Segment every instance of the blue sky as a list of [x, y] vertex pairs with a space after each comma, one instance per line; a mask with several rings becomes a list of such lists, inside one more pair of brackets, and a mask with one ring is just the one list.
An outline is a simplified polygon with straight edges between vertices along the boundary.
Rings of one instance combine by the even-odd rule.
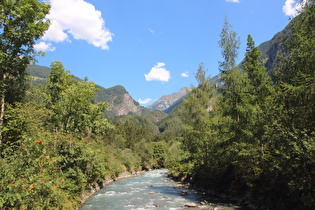
[[121, 85], [125, 87], [132, 97], [144, 106], [151, 104], [162, 96], [176, 92], [181, 88], [197, 84], [194, 75], [200, 62], [203, 62], [210, 77], [219, 74], [218, 61], [222, 60], [221, 51], [218, 45], [219, 37], [223, 24], [225, 14], [241, 40], [241, 47], [239, 51], [239, 62], [244, 57], [247, 35], [251, 33], [257, 45], [272, 38], [275, 34], [283, 29], [289, 22], [289, 17], [296, 15], [297, 4], [295, 0], [61, 0], [45, 0], [52, 5], [51, 13], [46, 17], [51, 20], [51, 27], [37, 44], [36, 49], [45, 51], [46, 57], [37, 57], [38, 65], [49, 66], [53, 60], [61, 61], [72, 74], [81, 78], [87, 77], [91, 81], [106, 88]]

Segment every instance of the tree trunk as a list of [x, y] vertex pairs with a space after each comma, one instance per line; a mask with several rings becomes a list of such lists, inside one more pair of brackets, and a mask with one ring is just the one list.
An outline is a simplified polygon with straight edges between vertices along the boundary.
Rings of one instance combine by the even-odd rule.
[[4, 119], [5, 103], [5, 89], [4, 85], [5, 87], [4, 81], [5, 83], [6, 76], [7, 75], [3, 74], [2, 82], [3, 82], [1, 89], [2, 88], [1, 94], [0, 109], [0, 146], [1, 146], [3, 142], [2, 139], [3, 139], [2, 135], [2, 131]]

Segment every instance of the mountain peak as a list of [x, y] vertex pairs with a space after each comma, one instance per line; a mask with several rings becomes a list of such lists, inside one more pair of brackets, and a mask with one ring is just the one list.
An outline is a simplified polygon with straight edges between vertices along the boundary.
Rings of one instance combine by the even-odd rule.
[[156, 110], [160, 110], [164, 111], [167, 109], [177, 101], [187, 94], [187, 91], [189, 91], [192, 89], [188, 87], [183, 87], [185, 88], [182, 88], [177, 92], [167, 95], [162, 96], [161, 98], [152, 104], [147, 107], [150, 111]]

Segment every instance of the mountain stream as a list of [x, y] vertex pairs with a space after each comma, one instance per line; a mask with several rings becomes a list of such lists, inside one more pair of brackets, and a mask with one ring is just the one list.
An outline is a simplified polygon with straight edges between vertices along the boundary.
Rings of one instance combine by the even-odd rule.
[[[185, 208], [194, 209], [223, 209], [225, 210], [240, 209], [240, 207], [230, 204], [210, 203], [204, 202], [205, 198], [200, 194], [190, 189], [185, 188], [185, 185], [173, 181], [167, 177], [167, 169], [160, 169], [146, 172], [145, 174], [138, 176], [119, 180], [106, 186], [87, 200], [80, 210], [101, 210], [105, 209], [114, 210], [124, 209], [122, 210], [141, 209], [187, 209]], [[189, 207], [186, 205], [194, 206], [196, 203], [197, 207]]]

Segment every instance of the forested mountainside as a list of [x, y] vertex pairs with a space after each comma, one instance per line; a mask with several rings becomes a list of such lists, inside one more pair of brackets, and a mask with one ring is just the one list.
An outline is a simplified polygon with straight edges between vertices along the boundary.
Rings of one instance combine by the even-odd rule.
[[288, 24], [284, 29], [276, 34], [271, 40], [264, 42], [258, 46], [258, 48], [261, 53], [261, 59], [264, 63], [264, 67], [265, 66], [268, 73], [273, 79], [275, 79], [275, 75], [274, 75], [277, 62], [278, 60], [279, 62], [279, 57], [283, 56], [281, 57], [287, 56], [288, 50], [285, 44], [288, 40], [292, 38], [292, 28], [291, 24]]
[[[97, 85], [96, 86], [98, 89], [95, 100], [97, 102], [110, 102], [110, 108], [106, 112], [107, 115], [111, 117], [115, 116], [131, 114], [145, 114], [148, 110], [144, 107], [140, 106], [139, 103], [134, 100], [123, 86], [118, 85], [114, 87], [110, 88], [105, 88], [101, 86]], [[28, 65], [28, 74], [29, 72], [31, 82], [33, 85], [38, 84], [46, 84], [47, 79], [51, 72], [51, 68], [43, 66], [35, 65]], [[74, 76], [73, 78], [78, 81], [82, 81], [82, 79]]]

